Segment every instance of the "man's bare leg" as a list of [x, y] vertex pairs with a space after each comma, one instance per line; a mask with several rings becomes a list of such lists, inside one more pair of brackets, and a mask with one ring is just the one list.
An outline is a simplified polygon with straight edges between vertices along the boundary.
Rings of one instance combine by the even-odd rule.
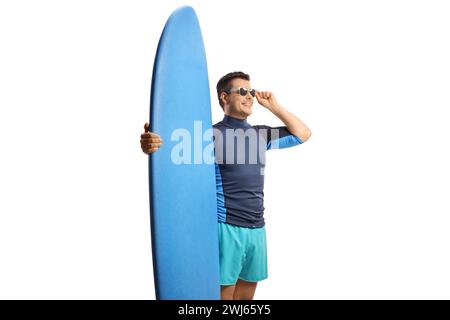
[[253, 300], [257, 285], [257, 282], [250, 282], [244, 281], [239, 279], [236, 284], [236, 287], [234, 291], [234, 297], [233, 295], [234, 300]]
[[221, 286], [221, 299], [224, 300], [233, 300], [233, 298], [234, 294], [236, 285], [232, 285], [228, 286]]

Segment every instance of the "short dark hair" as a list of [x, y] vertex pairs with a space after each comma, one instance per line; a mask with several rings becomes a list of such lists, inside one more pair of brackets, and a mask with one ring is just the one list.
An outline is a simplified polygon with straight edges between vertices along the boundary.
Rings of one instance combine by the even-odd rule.
[[245, 80], [250, 81], [250, 76], [240, 71], [236, 71], [227, 74], [220, 79], [217, 84], [216, 88], [220, 106], [223, 108], [222, 102], [220, 100], [220, 96], [222, 92], [229, 90], [230, 83], [232, 80], [237, 78]]

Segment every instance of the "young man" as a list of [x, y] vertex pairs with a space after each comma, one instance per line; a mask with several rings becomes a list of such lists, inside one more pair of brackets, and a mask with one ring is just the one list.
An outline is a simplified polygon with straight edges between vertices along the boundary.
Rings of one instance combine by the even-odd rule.
[[[242, 72], [232, 72], [221, 78], [216, 86], [220, 105], [225, 113], [222, 121], [214, 125], [214, 137], [218, 216], [219, 224], [219, 238], [221, 293], [222, 299], [253, 300], [258, 281], [267, 279], [267, 255], [263, 200], [265, 156], [266, 150], [291, 147], [307, 141], [311, 135], [310, 129], [298, 118], [282, 107], [277, 101], [273, 93], [265, 91], [259, 92], [251, 88], [249, 75]], [[252, 113], [254, 96], [258, 103], [269, 110], [286, 125], [274, 128], [262, 125], [252, 126], [246, 120]], [[149, 126], [147, 122], [144, 126], [146, 132], [141, 135], [141, 147], [144, 153], [149, 154], [154, 152], [162, 145], [162, 141], [157, 133], [147, 132]]]

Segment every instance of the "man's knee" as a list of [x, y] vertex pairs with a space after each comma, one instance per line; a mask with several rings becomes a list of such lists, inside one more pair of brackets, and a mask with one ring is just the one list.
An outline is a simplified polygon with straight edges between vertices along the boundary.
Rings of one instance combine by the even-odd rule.
[[234, 295], [235, 291], [235, 285], [232, 285], [228, 286], [221, 286], [221, 299], [224, 300], [233, 300]]
[[234, 291], [234, 300], [253, 300], [257, 285], [257, 282], [250, 282], [244, 281], [239, 279], [236, 285], [236, 287]]

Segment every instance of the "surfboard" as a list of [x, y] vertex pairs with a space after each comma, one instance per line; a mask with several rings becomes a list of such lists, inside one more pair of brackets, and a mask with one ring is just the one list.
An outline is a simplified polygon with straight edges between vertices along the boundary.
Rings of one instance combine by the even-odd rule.
[[150, 105], [150, 130], [160, 135], [164, 141], [162, 147], [149, 156], [149, 187], [152, 253], [156, 299], [175, 300], [220, 299], [218, 237], [218, 228], [214, 160], [213, 145], [210, 95], [206, 56], [200, 26], [193, 7], [186, 6], [175, 10], [170, 16], [166, 23], [159, 41], [153, 70]]

